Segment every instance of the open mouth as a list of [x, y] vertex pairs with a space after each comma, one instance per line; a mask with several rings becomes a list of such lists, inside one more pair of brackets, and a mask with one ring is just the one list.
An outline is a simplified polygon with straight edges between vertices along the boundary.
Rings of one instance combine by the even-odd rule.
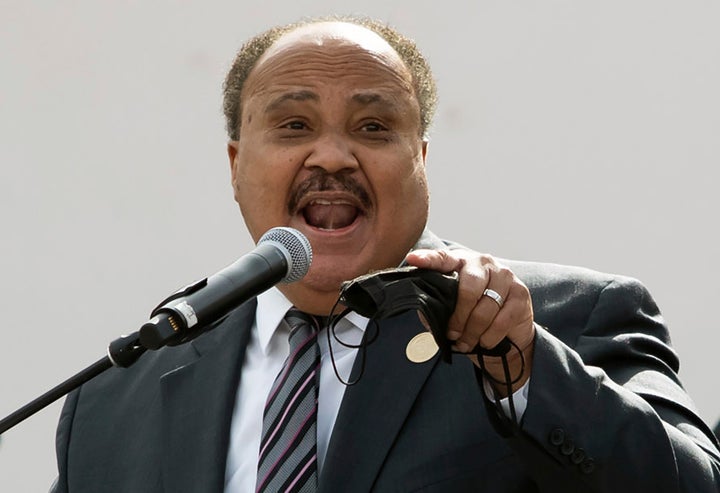
[[362, 214], [362, 210], [355, 204], [346, 200], [336, 200], [320, 198], [316, 198], [309, 201], [301, 210], [306, 223], [311, 226], [323, 230], [336, 230], [345, 228], [353, 224]]
[[354, 178], [347, 173], [336, 173], [331, 175], [321, 169], [317, 169], [311, 176], [293, 190], [290, 196], [288, 204], [288, 210], [291, 216], [301, 216], [303, 220], [309, 227], [322, 231], [334, 231], [347, 230], [363, 218], [371, 215], [373, 205], [370, 197], [365, 188]]

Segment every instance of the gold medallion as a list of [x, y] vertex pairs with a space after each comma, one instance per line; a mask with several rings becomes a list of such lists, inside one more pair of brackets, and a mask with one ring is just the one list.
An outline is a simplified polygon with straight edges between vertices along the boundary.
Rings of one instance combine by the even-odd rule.
[[406, 350], [406, 356], [411, 362], [418, 363], [423, 363], [431, 359], [438, 352], [439, 348], [433, 336], [430, 332], [423, 332], [413, 337], [408, 343]]

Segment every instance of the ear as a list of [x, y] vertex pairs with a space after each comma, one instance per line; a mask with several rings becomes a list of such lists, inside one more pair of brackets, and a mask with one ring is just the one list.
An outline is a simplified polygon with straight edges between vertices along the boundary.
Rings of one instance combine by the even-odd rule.
[[239, 142], [237, 141], [229, 141], [227, 145], [227, 150], [229, 161], [231, 173], [231, 181], [233, 188], [235, 187], [236, 175], [235, 159], [237, 155]]
[[423, 165], [427, 164], [426, 163], [427, 151], [429, 143], [428, 139], [423, 139], [422, 144], [422, 153]]

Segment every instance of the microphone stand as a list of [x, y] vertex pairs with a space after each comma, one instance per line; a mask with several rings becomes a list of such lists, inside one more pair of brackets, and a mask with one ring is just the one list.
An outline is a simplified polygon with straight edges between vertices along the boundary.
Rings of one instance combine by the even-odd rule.
[[70, 392], [113, 366], [125, 368], [130, 366], [146, 351], [146, 347], [141, 345], [139, 330], [132, 334], [118, 338], [109, 345], [106, 356], [79, 372], [75, 375], [19, 409], [0, 421], [0, 435]]
[[213, 328], [213, 324], [188, 327], [174, 311], [166, 306], [167, 303], [199, 290], [207, 284], [207, 279], [202, 279], [171, 295], [160, 303], [152, 312], [152, 318], [143, 325], [140, 330], [120, 337], [110, 343], [107, 349], [107, 355], [75, 375], [19, 409], [0, 421], [0, 435], [70, 392], [113, 366], [121, 368], [127, 368], [134, 364], [147, 349], [156, 350], [167, 345], [176, 345], [184, 343]]
[[271, 228], [260, 239], [255, 249], [218, 273], [189, 285], [165, 299], [151, 313], [151, 318], [137, 331], [127, 336], [122, 336], [109, 344], [107, 355], [98, 361], [0, 421], [0, 435], [9, 429], [106, 370], [113, 366], [125, 368], [130, 367], [147, 349], [156, 350], [162, 347], [182, 344], [213, 328], [233, 309], [259, 293], [264, 291], [281, 281], [291, 282], [300, 279], [307, 273], [312, 257], [310, 243], [300, 232], [291, 228]]

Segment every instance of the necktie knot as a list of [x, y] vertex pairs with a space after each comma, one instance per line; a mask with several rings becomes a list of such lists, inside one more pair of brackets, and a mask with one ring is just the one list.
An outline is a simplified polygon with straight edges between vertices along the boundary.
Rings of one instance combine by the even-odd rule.
[[291, 308], [286, 314], [285, 319], [290, 329], [289, 341], [291, 353], [304, 344], [309, 339], [316, 336], [319, 331], [323, 328], [325, 317], [314, 316], [301, 311], [295, 308]]

